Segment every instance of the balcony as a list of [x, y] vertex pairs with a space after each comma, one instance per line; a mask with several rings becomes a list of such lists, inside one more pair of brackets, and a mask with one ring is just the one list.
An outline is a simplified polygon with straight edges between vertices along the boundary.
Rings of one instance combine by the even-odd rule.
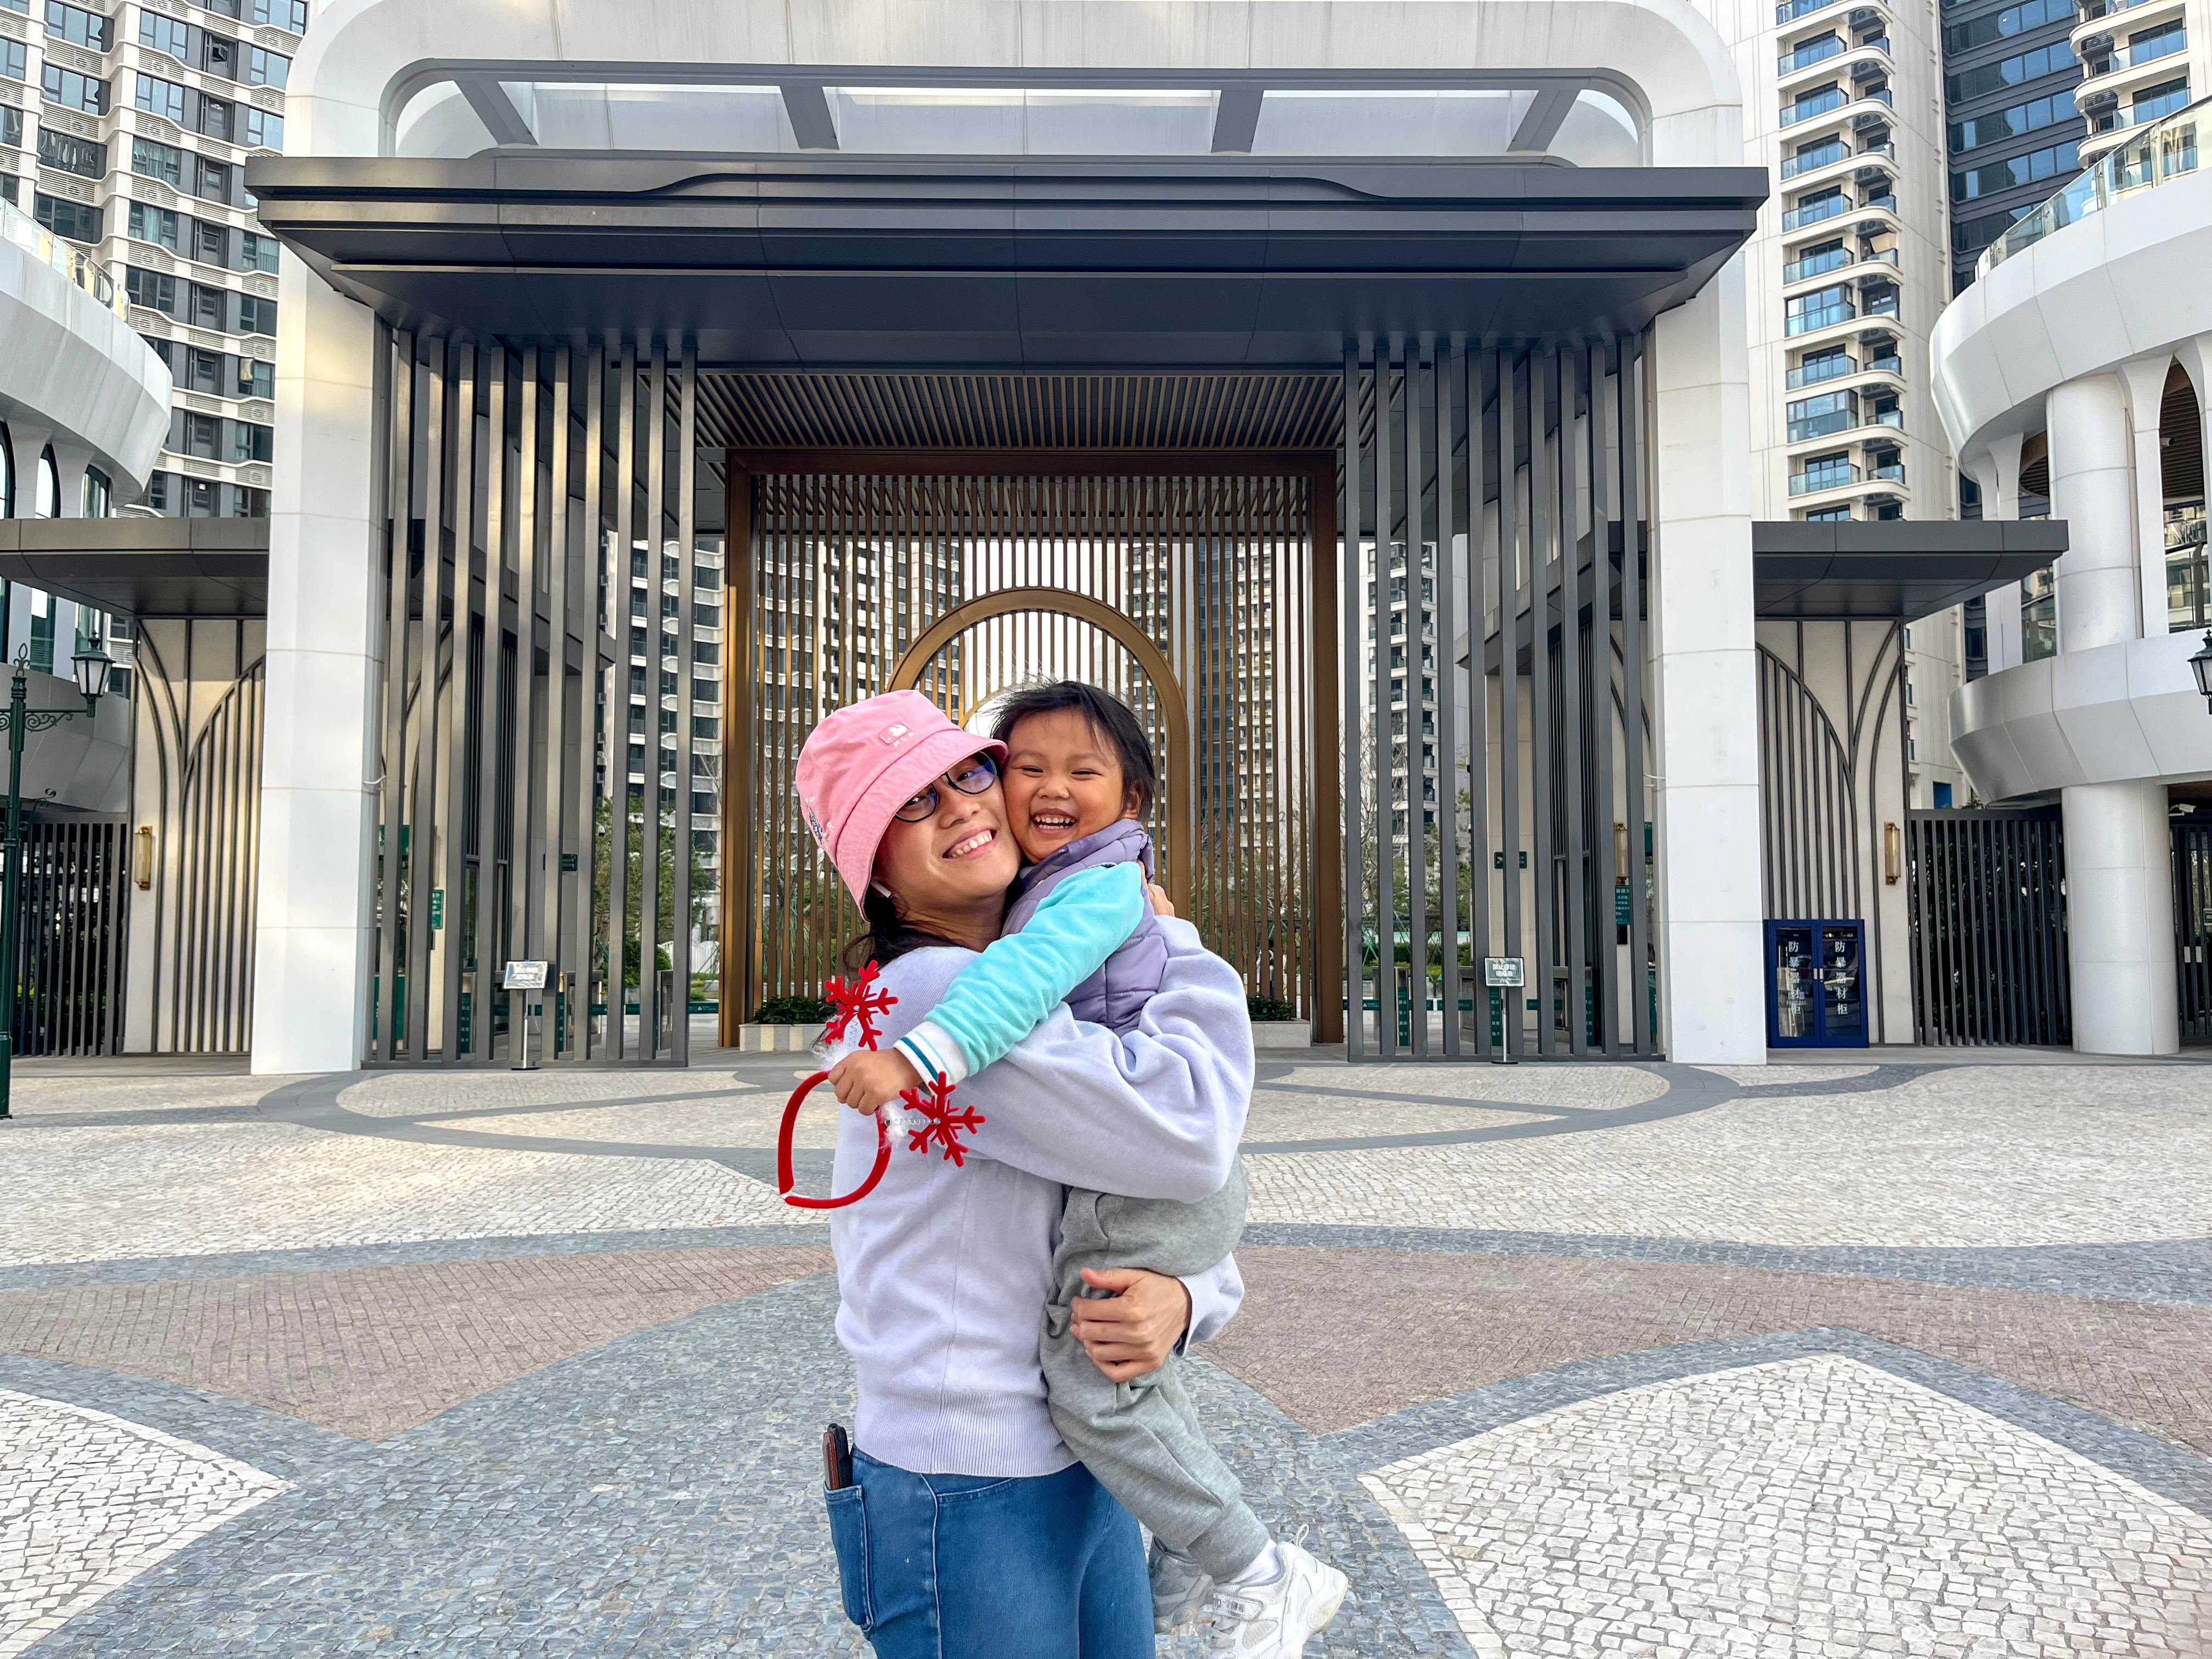
[[1859, 481], [1860, 469], [1848, 461], [1839, 461], [1818, 468], [1790, 475], [1788, 481], [1788, 492], [1792, 497], [1851, 486]]
[[1786, 210], [1783, 216], [1782, 228], [1785, 234], [1839, 216], [1850, 210], [1852, 204], [1848, 196], [1839, 191], [1833, 195], [1822, 197]]
[[1796, 390], [1844, 378], [1859, 371], [1859, 364], [1845, 352], [1809, 360], [1789, 369], [1785, 378], [1786, 389]]
[[1815, 149], [1784, 159], [1778, 172], [1779, 179], [1785, 182], [1803, 173], [1849, 159], [1852, 153], [1838, 137], [1823, 143]]
[[118, 317], [128, 318], [128, 305], [108, 272], [76, 246], [50, 233], [30, 215], [0, 198], [0, 237], [23, 247], [37, 259], [51, 266]]
[[1846, 268], [1854, 263], [1854, 257], [1847, 249], [1835, 248], [1787, 264], [1783, 271], [1783, 283], [1787, 286]]
[[1853, 319], [1857, 313], [1848, 301], [1838, 301], [1818, 308], [1787, 314], [1785, 318], [1785, 336], [1793, 337]]
[[1831, 33], [1802, 45], [1794, 51], [1781, 55], [1778, 61], [1778, 75], [1788, 76], [1844, 53], [1848, 48], [1842, 36]]
[[2082, 52], [2085, 80], [2100, 80], [2187, 52], [2186, 28], [2177, 27], [2159, 31], [2148, 39], [2115, 47], [2106, 57], [2093, 59], [2087, 51]]
[[1785, 129], [1843, 107], [1847, 100], [1840, 87], [1831, 86], [1782, 107], [1779, 125]]
[[1785, 26], [1796, 20], [1841, 3], [1841, 0], [1780, 0], [1776, 8], [1776, 23], [1778, 27]]

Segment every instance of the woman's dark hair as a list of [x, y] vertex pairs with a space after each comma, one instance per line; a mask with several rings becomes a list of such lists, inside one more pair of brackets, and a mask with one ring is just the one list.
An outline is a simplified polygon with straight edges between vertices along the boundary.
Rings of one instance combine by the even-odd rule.
[[911, 951], [929, 946], [951, 945], [951, 941], [911, 927], [899, 914], [893, 896], [871, 884], [861, 902], [865, 930], [847, 944], [842, 953], [842, 965], [848, 975], [858, 974], [872, 960], [883, 965]]
[[1139, 813], [1150, 811], [1158, 787], [1157, 767], [1151, 744], [1134, 712], [1113, 695], [1085, 684], [1064, 680], [1020, 689], [1010, 693], [998, 708], [991, 734], [1001, 742], [1008, 741], [1015, 726], [1025, 717], [1069, 709], [1081, 714], [1116, 753], [1125, 785], [1138, 791]]

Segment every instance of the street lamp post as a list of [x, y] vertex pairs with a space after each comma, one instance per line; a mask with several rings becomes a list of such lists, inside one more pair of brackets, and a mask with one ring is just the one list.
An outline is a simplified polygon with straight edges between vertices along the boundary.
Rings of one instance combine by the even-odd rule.
[[2209, 709], [2212, 709], [2212, 631], [2207, 631], [2203, 647], [2189, 660], [2199, 692], [2206, 698]]
[[9, 759], [4, 851], [4, 875], [0, 877], [0, 1120], [10, 1115], [13, 1032], [17, 993], [16, 957], [21, 850], [21, 769], [26, 732], [43, 730], [78, 715], [93, 716], [108, 684], [113, 660], [94, 641], [72, 658], [74, 678], [85, 702], [82, 709], [31, 710], [27, 706], [28, 647], [18, 649], [9, 707], [0, 716], [0, 724], [8, 732]]

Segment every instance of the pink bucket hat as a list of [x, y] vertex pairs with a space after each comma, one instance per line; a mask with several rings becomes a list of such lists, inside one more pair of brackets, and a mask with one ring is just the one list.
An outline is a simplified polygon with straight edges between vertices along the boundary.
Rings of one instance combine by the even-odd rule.
[[864, 900], [878, 848], [899, 806], [951, 768], [980, 752], [1003, 760], [1006, 745], [956, 726], [920, 691], [902, 690], [878, 695], [835, 711], [817, 725], [803, 743], [794, 780], [806, 823], [859, 903]]

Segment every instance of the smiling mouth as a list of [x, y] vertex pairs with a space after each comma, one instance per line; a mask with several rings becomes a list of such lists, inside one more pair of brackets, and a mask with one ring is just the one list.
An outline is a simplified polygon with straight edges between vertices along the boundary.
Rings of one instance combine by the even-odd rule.
[[948, 860], [964, 858], [992, 844], [995, 840], [996, 833], [994, 830], [986, 828], [963, 838], [948, 848], [941, 856]]
[[1073, 816], [1051, 812], [1040, 813], [1031, 812], [1030, 822], [1033, 829], [1048, 833], [1056, 833], [1072, 830], [1076, 827], [1077, 820]]

